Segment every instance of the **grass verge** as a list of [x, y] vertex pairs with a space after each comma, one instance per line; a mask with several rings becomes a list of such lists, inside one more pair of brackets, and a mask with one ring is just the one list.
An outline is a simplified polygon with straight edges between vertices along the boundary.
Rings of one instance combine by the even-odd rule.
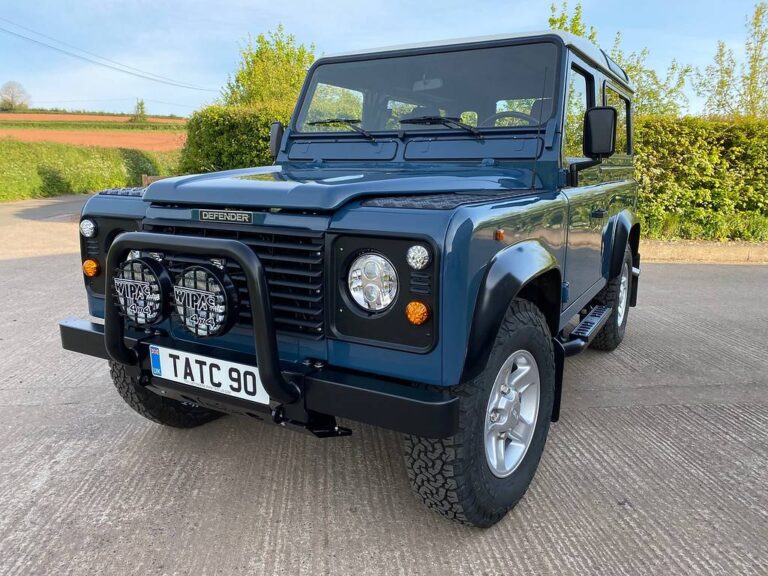
[[141, 175], [171, 175], [177, 171], [179, 152], [150, 152], [132, 149], [91, 147], [52, 143], [22, 142], [9, 138], [0, 138], [0, 201], [8, 201], [55, 196], [63, 194], [86, 193], [112, 187], [135, 186], [141, 184]]

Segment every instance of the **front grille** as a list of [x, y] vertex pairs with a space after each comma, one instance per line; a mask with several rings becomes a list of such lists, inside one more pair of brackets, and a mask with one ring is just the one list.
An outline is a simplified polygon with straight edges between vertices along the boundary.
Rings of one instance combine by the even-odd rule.
[[[143, 228], [147, 232], [215, 238], [236, 239], [249, 246], [261, 261], [267, 278], [273, 319], [276, 330], [280, 333], [318, 339], [324, 337], [324, 304], [323, 283], [324, 233], [301, 229], [249, 228], [218, 226], [183, 225], [145, 222]], [[228, 261], [224, 264], [228, 274], [238, 289], [239, 299], [239, 314], [236, 325], [242, 327], [250, 327], [252, 323], [251, 309], [245, 275], [236, 263]], [[213, 254], [208, 258], [177, 254], [166, 254], [164, 261], [174, 278], [186, 267], [194, 264], [209, 263], [211, 258], [217, 259], [217, 255]]]

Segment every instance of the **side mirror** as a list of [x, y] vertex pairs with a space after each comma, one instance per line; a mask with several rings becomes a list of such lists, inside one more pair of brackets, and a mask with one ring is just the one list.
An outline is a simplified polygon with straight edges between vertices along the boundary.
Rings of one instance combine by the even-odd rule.
[[584, 120], [584, 137], [583, 141], [584, 155], [594, 160], [600, 160], [611, 156], [615, 153], [616, 138], [617, 110], [612, 107], [593, 107], [586, 112]]
[[277, 158], [283, 138], [284, 131], [284, 127], [282, 123], [278, 121], [271, 123], [270, 136], [270, 153], [273, 159]]

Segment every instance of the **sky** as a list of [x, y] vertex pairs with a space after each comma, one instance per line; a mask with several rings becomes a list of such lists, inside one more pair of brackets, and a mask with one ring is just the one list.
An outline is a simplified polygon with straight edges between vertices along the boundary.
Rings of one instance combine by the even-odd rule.
[[[20, 82], [32, 96], [32, 106], [126, 112], [132, 109], [137, 98], [145, 99], [150, 114], [186, 115], [218, 98], [220, 89], [237, 67], [240, 48], [246, 38], [282, 26], [302, 43], [313, 44], [318, 55], [415, 42], [491, 34], [546, 30], [550, 0], [475, 0], [471, 2], [444, 0], [388, 0], [384, 1], [238, 0], [38, 0], [27, 2], [0, 0], [0, 28], [69, 50], [74, 46], [105, 58], [191, 86], [187, 88], [166, 85], [135, 77], [79, 60], [0, 30], [0, 84], [10, 79]], [[738, 53], [742, 53], [746, 19], [753, 9], [754, 0], [582, 0], [586, 22], [597, 27], [600, 46], [610, 50], [616, 31], [622, 32], [624, 51], [650, 49], [649, 65], [663, 71], [673, 59], [702, 68], [712, 61], [718, 39], [724, 41]], [[695, 113], [702, 103], [692, 94], [691, 111]], [[69, 45], [56, 44], [51, 37]]]

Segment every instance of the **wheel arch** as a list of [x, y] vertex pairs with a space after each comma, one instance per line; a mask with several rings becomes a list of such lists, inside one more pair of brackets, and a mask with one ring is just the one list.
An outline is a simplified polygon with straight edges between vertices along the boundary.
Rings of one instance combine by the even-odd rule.
[[[620, 273], [624, 257], [625, 249], [628, 244], [632, 247], [633, 254], [633, 261], [637, 252], [636, 248], [639, 244], [639, 224], [636, 224], [631, 214], [628, 210], [624, 210], [615, 217], [614, 226], [615, 230], [609, 258], [608, 279], [614, 278]], [[633, 240], [636, 246], [632, 246]]]
[[484, 368], [507, 309], [514, 298], [522, 298], [532, 302], [544, 315], [552, 336], [558, 334], [562, 276], [557, 258], [537, 240], [528, 240], [505, 248], [495, 255], [488, 266], [479, 290], [475, 304], [461, 381], [465, 382], [477, 376]]

